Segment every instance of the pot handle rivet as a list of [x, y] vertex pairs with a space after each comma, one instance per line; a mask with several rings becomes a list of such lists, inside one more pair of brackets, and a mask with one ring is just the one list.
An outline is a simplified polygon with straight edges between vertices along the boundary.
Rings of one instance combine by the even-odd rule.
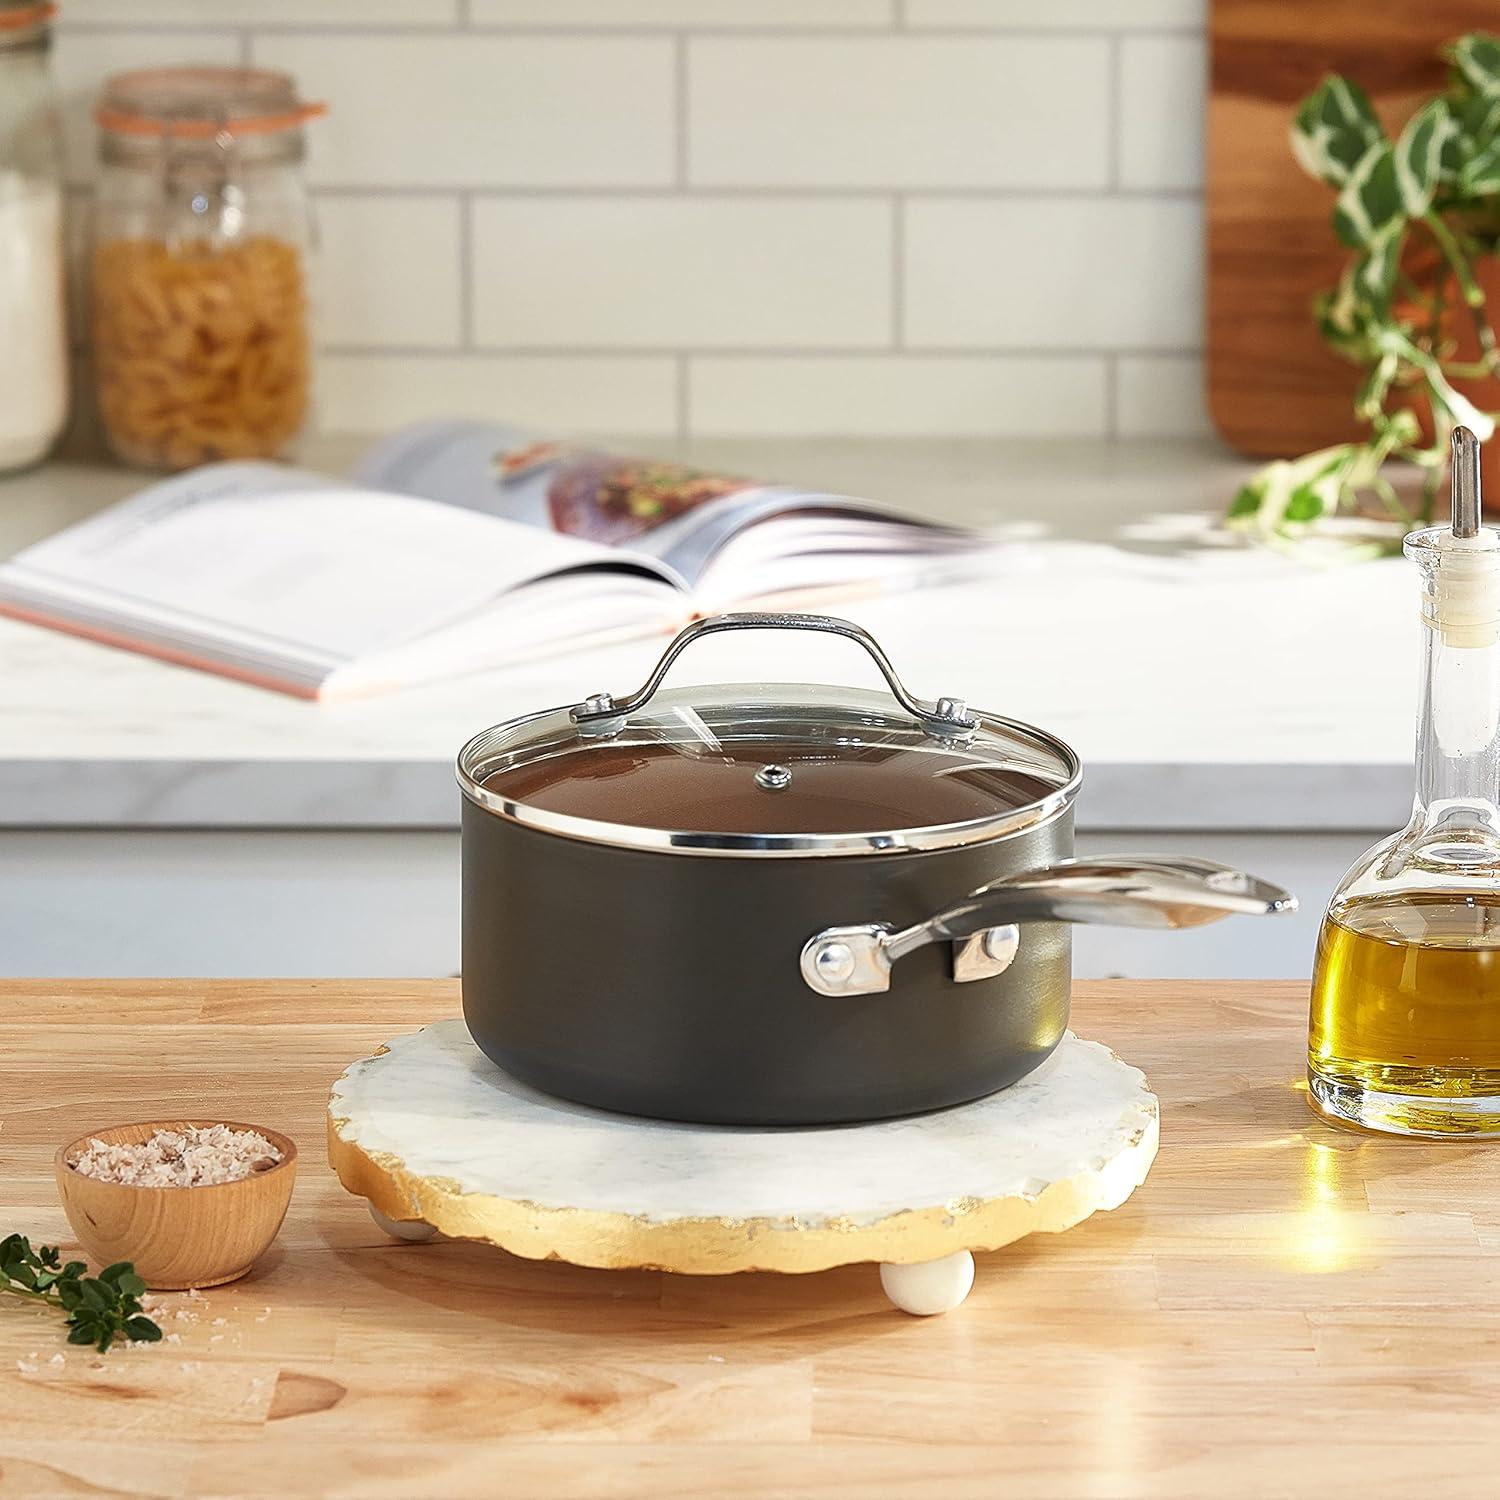
[[791, 782], [791, 772], [786, 766], [779, 764], [768, 764], [756, 772], [754, 778], [757, 785], [766, 791], [777, 791], [785, 789]]
[[819, 950], [814, 961], [818, 973], [825, 983], [832, 985], [840, 984], [849, 978], [854, 969], [854, 954], [846, 943], [830, 942]]

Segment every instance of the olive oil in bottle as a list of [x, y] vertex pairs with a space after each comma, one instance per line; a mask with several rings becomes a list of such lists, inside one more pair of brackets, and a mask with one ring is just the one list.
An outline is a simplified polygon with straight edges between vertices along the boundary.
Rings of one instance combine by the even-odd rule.
[[[1500, 1129], [1500, 1111], [1491, 1114], [1485, 1101], [1500, 1101], [1500, 895], [1479, 899], [1419, 894], [1407, 897], [1369, 897], [1330, 913], [1321, 936], [1312, 1002], [1309, 1052], [1322, 1089], [1347, 1093], [1354, 1104], [1362, 1093], [1402, 1099], [1399, 1111], [1413, 1126], [1448, 1135], [1455, 1114], [1468, 1132]], [[1478, 1101], [1478, 1108], [1464, 1109], [1468, 1100]]]
[[1408, 826], [1367, 853], [1345, 877], [1325, 916], [1313, 975], [1307, 1073], [1313, 1107], [1339, 1121], [1397, 1133], [1428, 1136], [1500, 1136], [1500, 536], [1480, 524], [1477, 439], [1463, 427], [1453, 437], [1453, 525], [1412, 533], [1404, 549], [1422, 570], [1426, 654], [1417, 740], [1415, 804]]

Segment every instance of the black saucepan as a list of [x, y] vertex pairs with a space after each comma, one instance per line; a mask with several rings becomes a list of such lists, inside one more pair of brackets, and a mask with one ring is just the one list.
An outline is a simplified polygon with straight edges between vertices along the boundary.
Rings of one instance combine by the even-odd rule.
[[[463, 1005], [468, 1028], [483, 1052], [522, 1081], [577, 1102], [659, 1118], [742, 1124], [834, 1123], [915, 1113], [979, 1097], [1015, 1082], [1047, 1058], [1068, 1025], [1071, 922], [1177, 928], [1229, 915], [1293, 910], [1290, 894], [1234, 869], [1183, 857], [1072, 860], [1072, 805], [1082, 777], [1076, 754], [1048, 732], [943, 698], [928, 704], [909, 695], [876, 642], [854, 624], [818, 615], [738, 614], [698, 621], [676, 637], [641, 690], [514, 719], [476, 735], [458, 757], [463, 806]], [[712, 632], [765, 627], [831, 632], [861, 643], [883, 672], [890, 695], [826, 687], [744, 684], [657, 691], [670, 664], [691, 641]]]

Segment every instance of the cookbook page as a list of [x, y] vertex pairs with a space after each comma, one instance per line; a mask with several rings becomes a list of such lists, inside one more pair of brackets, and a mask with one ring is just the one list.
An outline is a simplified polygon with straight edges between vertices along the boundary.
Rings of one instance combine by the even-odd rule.
[[[870, 561], [889, 557], [893, 550], [943, 551], [950, 537], [969, 537], [850, 497], [815, 494], [750, 477], [712, 473], [673, 461], [636, 458], [535, 438], [516, 428], [476, 421], [444, 421], [406, 428], [373, 447], [355, 472], [361, 482], [384, 489], [421, 496], [601, 544], [663, 564], [687, 586], [700, 586], [710, 567], [741, 534], [783, 515], [811, 511], [842, 515], [847, 535], [887, 536], [865, 550]], [[793, 528], [776, 551], [794, 573], [806, 574], [806, 554], [796, 550], [807, 531]], [[789, 580], [756, 578], [754, 585], [777, 587]], [[774, 560], [763, 552], [760, 564], [774, 566]]]
[[107, 618], [127, 639], [133, 623], [168, 637], [175, 628], [201, 639], [224, 639], [246, 651], [289, 652], [331, 662], [348, 660], [437, 629], [476, 611], [506, 591], [541, 578], [580, 569], [621, 567], [620, 557], [597, 544], [418, 499], [355, 488], [272, 465], [235, 463], [211, 466], [168, 480], [19, 554], [0, 570], [0, 606], [21, 605], [31, 618], [54, 616], [59, 624], [83, 610], [95, 625]]

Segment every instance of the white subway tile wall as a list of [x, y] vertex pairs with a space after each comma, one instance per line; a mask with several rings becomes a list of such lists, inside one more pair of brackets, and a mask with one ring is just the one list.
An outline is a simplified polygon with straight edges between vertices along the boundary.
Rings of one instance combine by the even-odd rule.
[[1099, 360], [1055, 355], [1005, 356], [959, 356], [880, 353], [866, 356], [696, 356], [691, 360], [689, 420], [702, 432], [728, 436], [817, 436], [830, 433], [854, 436], [926, 437], [935, 433], [966, 437], [1063, 435], [1104, 430], [1107, 403], [1106, 372]]
[[905, 336], [916, 347], [1085, 350], [1180, 349], [1196, 342], [1201, 321], [1200, 252], [1201, 205], [1195, 200], [1089, 196], [1059, 200], [911, 198], [904, 206]]
[[1110, 44], [1099, 38], [928, 39], [909, 36], [806, 38], [721, 37], [692, 39], [686, 48], [688, 180], [691, 185], [915, 188], [1104, 189], [1108, 182]]
[[1123, 437], [1171, 437], [1206, 436], [1213, 432], [1205, 403], [1203, 363], [1199, 355], [1155, 354], [1121, 356], [1116, 363], [1115, 431]]
[[463, 206], [451, 196], [438, 194], [405, 195], [399, 198], [328, 193], [319, 196], [317, 213], [321, 244], [315, 267], [315, 304], [320, 342], [325, 345], [419, 350], [460, 348], [464, 344]]
[[1205, 0], [751, 0], [64, 0], [55, 60], [65, 97], [73, 204], [85, 211], [94, 155], [88, 105], [106, 72], [155, 64], [238, 61], [289, 70], [331, 113], [310, 126], [308, 171], [322, 227], [317, 420], [324, 429], [365, 431], [438, 414], [495, 415], [538, 427], [635, 435], [1196, 435], [1206, 430], [1201, 393], [1201, 213]]
[[1203, 39], [1191, 36], [1138, 36], [1124, 38], [1119, 45], [1120, 126], [1118, 147], [1120, 186], [1130, 190], [1192, 189], [1202, 182], [1207, 58]]
[[881, 197], [822, 201], [791, 197], [730, 197], [693, 195], [637, 199], [619, 196], [481, 199], [474, 204], [475, 332], [484, 347], [647, 349], [889, 347], [892, 337], [893, 204]]

